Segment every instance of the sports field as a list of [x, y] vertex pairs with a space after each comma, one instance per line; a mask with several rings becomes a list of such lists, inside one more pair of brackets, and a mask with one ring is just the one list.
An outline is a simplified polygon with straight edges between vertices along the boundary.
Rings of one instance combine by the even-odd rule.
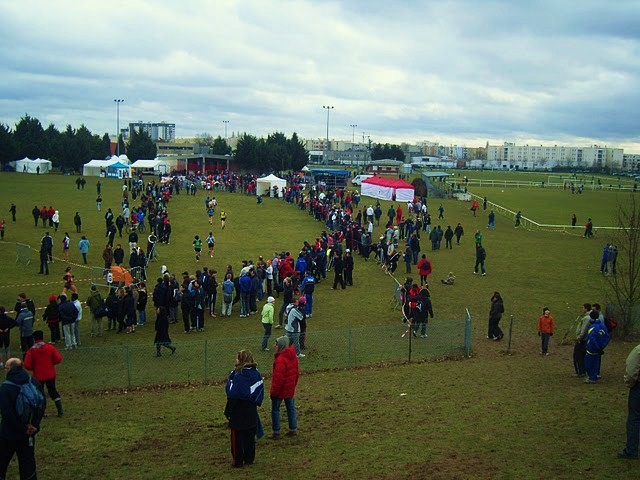
[[[588, 191], [578, 196], [558, 189], [482, 188], [470, 191], [542, 223], [569, 224], [573, 212], [579, 219], [575, 232], [561, 233], [515, 229], [511, 218], [497, 216], [495, 232], [487, 229], [487, 211], [473, 217], [466, 202], [443, 200], [444, 220], [437, 220], [438, 201], [429, 201], [434, 225], [464, 225], [465, 233], [460, 246], [432, 252], [426, 237], [420, 243], [435, 267], [430, 283], [435, 315], [434, 326], [459, 325], [467, 308], [472, 315], [472, 359], [331, 371], [302, 376], [298, 398], [300, 437], [275, 444], [259, 441], [256, 465], [243, 472], [231, 472], [228, 463], [228, 444], [223, 415], [224, 392], [219, 384], [179, 386], [96, 393], [83, 391], [83, 379], [64, 377], [81, 358], [70, 351], [59, 369], [59, 388], [66, 404], [65, 418], [48, 417], [38, 438], [38, 457], [43, 478], [85, 478], [96, 475], [107, 478], [317, 478], [537, 478], [630, 478], [639, 466], [615, 460], [615, 452], [623, 446], [626, 393], [622, 380], [624, 358], [633, 345], [614, 340], [606, 352], [601, 383], [590, 387], [572, 376], [571, 349], [552, 341], [551, 356], [540, 358], [536, 322], [543, 306], [549, 306], [559, 328], [554, 340], [568, 330], [584, 302], [608, 303], [599, 267], [602, 248], [607, 239], [600, 231], [592, 241], [582, 238], [582, 224], [591, 216], [595, 226], [615, 226], [616, 207], [630, 195], [611, 191]], [[89, 178], [85, 190], [76, 190], [75, 177], [1, 174], [0, 204], [8, 223], [1, 249], [0, 304], [12, 309], [17, 293], [25, 291], [39, 307], [61, 290], [65, 264], [56, 258], [48, 277], [38, 275], [38, 244], [46, 229], [35, 227], [30, 212], [34, 206], [50, 205], [61, 212], [61, 228], [54, 235], [54, 256], [61, 257], [62, 234], [68, 230], [74, 248], [79, 239], [71, 220], [77, 210], [83, 219], [83, 232], [92, 243], [88, 263], [99, 268], [105, 242], [104, 212], [109, 206], [118, 214], [122, 193], [120, 181], [102, 179], [103, 211], [96, 211], [96, 179]], [[228, 217], [226, 229], [221, 232], [217, 214], [212, 230], [217, 239], [215, 257], [196, 264], [191, 245], [194, 235], [206, 236], [210, 229], [204, 205], [205, 194], [200, 190], [196, 196], [179, 195], [168, 204], [173, 231], [170, 245], [159, 246], [159, 258], [149, 273], [151, 289], [162, 264], [175, 274], [207, 266], [223, 272], [229, 263], [237, 270], [242, 259], [270, 258], [275, 250], [297, 253], [304, 240], [312, 242], [325, 227], [292, 205], [271, 198], [258, 205], [253, 197], [223, 192], [214, 194]], [[309, 324], [311, 346], [314, 332], [326, 339], [341, 329], [375, 326], [405, 331], [391, 300], [394, 283], [373, 261], [366, 263], [357, 256], [353, 288], [332, 292], [328, 281], [319, 285], [314, 296], [314, 314]], [[124, 374], [105, 349], [127, 344], [145, 356], [143, 345], [149, 346], [145, 369], [162, 380], [162, 371], [180, 370], [189, 357], [187, 340], [176, 324], [170, 332], [179, 349], [175, 357], [153, 359], [153, 316], [149, 308], [150, 323], [133, 335], [110, 335], [90, 340], [86, 309], [82, 327], [84, 348], [94, 348], [102, 363], [101, 376]], [[237, 348], [251, 347], [262, 332], [258, 318], [239, 319], [236, 305], [232, 319], [209, 319], [197, 341], [239, 338]], [[490, 296], [496, 289], [504, 296], [506, 312], [501, 325], [505, 331], [511, 314], [514, 319], [512, 355], [506, 355], [506, 345], [485, 339]], [[481, 229], [487, 254], [487, 277], [474, 276], [473, 232]], [[82, 300], [88, 293], [90, 272], [82, 266], [78, 249], [72, 248], [71, 258]], [[15, 241], [34, 246], [30, 266], [15, 262]], [[331, 341], [301, 363], [331, 359]], [[262, 374], [270, 372], [271, 355], [261, 352], [257, 356]], [[458, 277], [454, 287], [440, 284], [450, 270]], [[18, 221], [12, 224], [8, 210], [13, 201], [18, 207]], [[231, 370], [234, 358], [218, 357], [215, 362]], [[268, 431], [270, 424], [267, 405], [260, 409]], [[12, 351], [20, 351], [14, 331]], [[396, 277], [404, 281], [402, 263]]]

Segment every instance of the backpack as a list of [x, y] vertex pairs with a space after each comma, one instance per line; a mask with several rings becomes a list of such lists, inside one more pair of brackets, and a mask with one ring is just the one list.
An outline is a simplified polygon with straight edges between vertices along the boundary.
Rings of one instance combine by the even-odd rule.
[[614, 320], [610, 318], [605, 318], [605, 319], [604, 323], [606, 328], [609, 333], [613, 331], [617, 326], [617, 322]]
[[15, 403], [15, 409], [20, 419], [25, 423], [37, 423], [43, 417], [46, 404], [44, 396], [32, 381], [31, 376], [28, 382], [21, 385], [15, 383], [8, 380], [4, 380], [3, 384], [13, 385], [20, 388]]

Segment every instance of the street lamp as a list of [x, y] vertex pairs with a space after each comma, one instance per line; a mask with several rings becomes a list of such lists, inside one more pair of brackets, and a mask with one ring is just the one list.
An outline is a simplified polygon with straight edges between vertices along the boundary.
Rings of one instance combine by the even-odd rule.
[[[355, 142], [355, 128], [359, 125], [355, 124], [351, 124], [350, 126], [352, 129], [352, 144], [356, 143]], [[353, 148], [353, 145], [352, 146]]]
[[117, 129], [116, 133], [117, 153], [118, 158], [120, 154], [119, 149], [120, 130], [119, 125], [119, 108], [120, 104], [124, 102], [124, 99], [114, 99], [115, 104], [116, 102], [117, 110]]
[[230, 121], [226, 120], [221, 121], [223, 122], [225, 131], [225, 141], [227, 144], [228, 145], [227, 128], [229, 122]]
[[327, 110], [327, 125], [326, 136], [325, 157], [325, 163], [328, 163], [328, 159], [329, 139], [329, 118], [330, 110], [335, 108], [333, 107], [335, 106], [322, 106], [324, 107], [322, 108]]

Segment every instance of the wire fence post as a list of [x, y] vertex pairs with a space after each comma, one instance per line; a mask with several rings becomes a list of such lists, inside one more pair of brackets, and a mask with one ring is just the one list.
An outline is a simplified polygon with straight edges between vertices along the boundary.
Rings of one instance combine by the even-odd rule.
[[353, 367], [352, 348], [353, 348], [352, 337], [352, 331], [353, 330], [349, 329], [348, 334], [348, 361], [349, 367]]
[[125, 345], [125, 357], [127, 368], [127, 388], [131, 388], [131, 369], [130, 354], [129, 347]]
[[512, 334], [513, 322], [513, 315], [510, 315], [509, 333], [508, 344], [507, 353], [510, 353], [511, 347]]
[[408, 360], [409, 364], [411, 362], [412, 350], [412, 337], [414, 333], [414, 328], [412, 319], [408, 324], [409, 326], [409, 331], [408, 335], [409, 339], [408, 346]]
[[471, 316], [469, 310], [465, 308], [465, 332], [464, 336], [465, 348], [465, 356], [470, 358], [471, 354]]
[[208, 357], [209, 359], [208, 350], [208, 339], [205, 339], [204, 344], [204, 378], [206, 382], [208, 379]]

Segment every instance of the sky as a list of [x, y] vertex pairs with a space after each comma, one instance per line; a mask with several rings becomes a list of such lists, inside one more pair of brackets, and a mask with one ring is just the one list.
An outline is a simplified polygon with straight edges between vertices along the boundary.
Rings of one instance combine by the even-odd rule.
[[640, 0], [531, 0], [382, 1], [378, 0], [313, 1], [309, 0], [146, 0], [0, 0], [0, 122], [12, 127], [26, 114], [39, 119], [45, 128], [52, 122], [60, 130], [85, 124], [94, 134], [116, 133], [116, 99], [120, 99], [120, 127], [139, 120], [176, 123], [176, 137], [217, 136], [231, 135], [247, 133], [261, 137], [276, 132], [307, 138], [326, 138], [328, 125], [330, 139], [349, 141], [369, 137], [373, 143], [419, 143], [424, 141], [471, 146], [508, 143], [623, 147], [626, 153], [640, 153], [639, 112], [640, 96]]

